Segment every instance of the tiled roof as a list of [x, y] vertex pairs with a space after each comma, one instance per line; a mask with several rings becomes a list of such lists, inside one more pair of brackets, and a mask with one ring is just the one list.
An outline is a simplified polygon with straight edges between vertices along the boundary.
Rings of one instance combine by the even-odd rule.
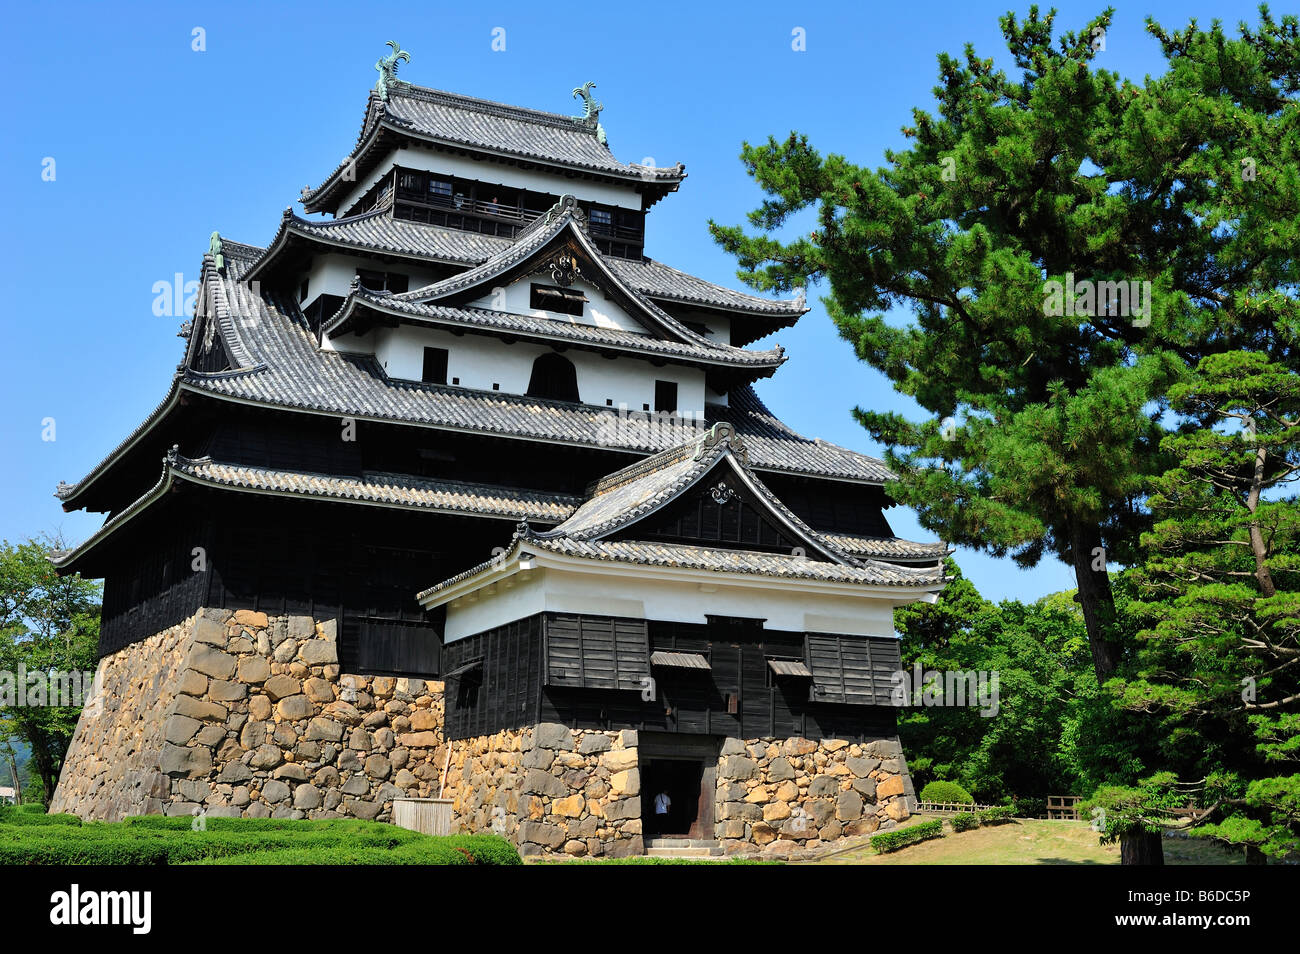
[[[479, 265], [510, 247], [516, 240], [393, 218], [387, 206], [356, 215], [334, 220], [313, 220], [287, 214], [259, 264], [259, 270], [271, 261], [284, 236], [295, 235], [334, 245], [456, 265]], [[779, 300], [764, 298], [717, 285], [651, 259], [635, 260], [602, 256], [608, 267], [630, 286], [651, 299], [716, 308], [746, 315], [794, 320], [808, 310], [799, 300]]]
[[416, 598], [422, 602], [489, 571], [507, 565], [521, 553], [544, 551], [575, 558], [648, 567], [703, 570], [726, 574], [877, 586], [903, 586], [937, 590], [946, 582], [942, 567], [902, 567], [878, 561], [868, 561], [860, 565], [848, 565], [788, 555], [680, 544], [668, 544], [637, 541], [583, 541], [566, 538], [546, 538], [518, 532], [507, 553], [480, 564], [420, 592]]
[[219, 462], [204, 458], [195, 460], [179, 457], [173, 467], [176, 472], [196, 481], [221, 486], [318, 498], [344, 500], [547, 523], [561, 521], [579, 505], [582, 500], [573, 496], [506, 487], [446, 480], [420, 479], [404, 475], [369, 472], [358, 478], [271, 469]]
[[433, 324], [474, 328], [548, 339], [555, 339], [617, 350], [669, 356], [712, 365], [776, 368], [786, 359], [780, 350], [750, 351], [706, 340], [697, 342], [677, 342], [615, 328], [597, 326], [556, 319], [517, 314], [475, 307], [452, 307], [406, 301], [397, 296], [386, 296], [361, 290], [354, 296], [359, 305], [383, 312], [399, 314]]
[[894, 477], [884, 462], [825, 441], [803, 437], [783, 423], [766, 407], [753, 389], [747, 386], [731, 390], [728, 405], [706, 405], [706, 415], [710, 421], [722, 420], [732, 423], [745, 440], [752, 464], [758, 469], [855, 479], [880, 485]]
[[168, 492], [176, 480], [246, 491], [422, 510], [543, 523], [561, 522], [582, 502], [578, 497], [516, 488], [371, 472], [359, 477], [344, 477], [257, 467], [216, 461], [209, 458], [190, 459], [172, 450], [164, 459], [161, 479], [136, 500], [111, 517], [79, 547], [50, 554], [52, 562], [61, 568], [71, 565]]
[[356, 147], [319, 187], [305, 191], [304, 200], [309, 206], [329, 191], [347, 167], [386, 131], [428, 142], [511, 159], [522, 159], [565, 169], [673, 188], [686, 176], [683, 166], [655, 167], [618, 161], [607, 146], [599, 141], [595, 126], [561, 114], [528, 109], [395, 81], [390, 84], [386, 103], [372, 92]]
[[627, 467], [595, 483], [590, 499], [565, 521], [552, 529], [537, 535], [541, 538], [563, 538], [577, 540], [594, 540], [626, 528], [678, 498], [726, 462], [730, 471], [764, 503], [777, 523], [784, 524], [790, 534], [832, 560], [852, 565], [856, 561], [813, 529], [787, 508], [751, 470], [748, 463], [748, 449], [730, 424], [719, 423], [683, 445]]
[[913, 561], [927, 560], [936, 561], [941, 560], [949, 554], [950, 549], [946, 543], [921, 543], [890, 537], [874, 537], [824, 532], [823, 536], [843, 550], [856, 556]]
[[943, 573], [940, 569], [903, 567], [876, 561], [869, 561], [860, 566], [852, 566], [788, 555], [677, 544], [667, 544], [633, 541], [580, 541], [563, 538], [546, 539], [530, 538], [526, 544], [569, 556], [647, 566], [674, 567], [785, 578], [882, 585], [918, 586], [937, 586], [943, 583]]
[[[182, 391], [198, 392], [241, 401], [326, 414], [650, 454], [680, 445], [682, 428], [659, 426], [642, 415], [622, 416], [605, 407], [544, 400], [517, 395], [388, 379], [372, 356], [320, 350], [295, 304], [268, 292], [256, 299], [246, 286], [236, 287], [253, 262], [251, 255], [231, 254], [231, 248], [252, 249], [223, 241], [226, 275], [204, 269], [208, 280], [224, 283], [223, 299], [234, 307], [233, 319], [223, 323], [220, 330], [235, 354], [246, 354], [249, 365], [225, 372], [207, 373], [186, 369], [178, 374], [159, 406], [77, 484], [61, 484], [56, 495], [67, 502], [107, 470], [111, 463], [169, 415]], [[782, 424], [762, 403], [749, 386], [732, 389], [728, 405], [707, 405], [705, 426], [722, 420], [732, 424], [748, 446], [750, 465], [759, 471], [815, 476], [879, 484], [892, 477], [883, 462], [829, 443], [803, 437]]]

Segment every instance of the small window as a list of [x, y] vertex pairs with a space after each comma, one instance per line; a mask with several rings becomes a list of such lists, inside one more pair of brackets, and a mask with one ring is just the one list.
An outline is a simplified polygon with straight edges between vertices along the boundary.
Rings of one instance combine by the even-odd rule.
[[664, 412], [675, 413], [678, 409], [678, 386], [676, 382], [656, 380], [655, 385], [655, 401], [654, 408], [655, 412]]
[[589, 218], [589, 223], [592, 232], [598, 234], [612, 234], [613, 219], [611, 211], [605, 209], [593, 208], [590, 213]]
[[457, 696], [457, 708], [464, 710], [472, 710], [478, 707], [480, 699], [480, 692], [482, 684], [482, 671], [480, 667], [467, 672], [458, 679]]
[[362, 269], [357, 269], [357, 275], [361, 287], [371, 291], [381, 291], [385, 290], [386, 280], [386, 273]]
[[400, 293], [409, 290], [409, 276], [399, 273], [388, 273], [357, 268], [357, 274], [361, 286], [370, 291], [379, 292]]
[[425, 347], [423, 355], [423, 364], [422, 381], [426, 383], [445, 384], [447, 380], [448, 358], [448, 349], [432, 347]]
[[450, 181], [446, 181], [431, 179], [429, 182], [429, 194], [432, 199], [444, 201], [450, 199], [453, 193], [453, 186]]
[[532, 284], [530, 288], [530, 308], [577, 316], [582, 316], [585, 303], [589, 300], [578, 289]]

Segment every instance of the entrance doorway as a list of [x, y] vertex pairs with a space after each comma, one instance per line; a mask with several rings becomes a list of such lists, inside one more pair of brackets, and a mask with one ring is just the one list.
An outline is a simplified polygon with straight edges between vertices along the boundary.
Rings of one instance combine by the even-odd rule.
[[[713, 837], [711, 832], [706, 836], [700, 832], [702, 815], [711, 813], [701, 811], [702, 793], [705, 764], [702, 760], [667, 758], [649, 758], [641, 762], [641, 782], [643, 831], [646, 838], [676, 837], [687, 838]], [[660, 794], [667, 794], [670, 810], [664, 815], [655, 810]]]

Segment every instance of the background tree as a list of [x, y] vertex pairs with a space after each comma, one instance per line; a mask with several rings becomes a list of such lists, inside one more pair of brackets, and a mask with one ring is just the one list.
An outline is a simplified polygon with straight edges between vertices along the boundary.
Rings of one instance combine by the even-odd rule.
[[1100, 784], [1127, 781], [1146, 772], [1156, 749], [1116, 713], [1096, 681], [1081, 614], [1070, 593], [1053, 594], [1031, 604], [1010, 600], [994, 604], [983, 599], [951, 558], [946, 565], [951, 581], [934, 604], [915, 604], [895, 610], [895, 626], [902, 640], [903, 665], [910, 672], [916, 663], [924, 670], [998, 672], [999, 708], [991, 718], [972, 706], [919, 706], [899, 712], [899, 733], [918, 787], [933, 779], [958, 782], [983, 802], [1040, 802], [1046, 795], [1089, 793]]
[[[59, 546], [57, 541], [41, 537], [18, 544], [0, 543], [0, 670], [17, 675], [21, 669], [38, 674], [46, 687], [46, 698], [53, 699], [58, 683], [54, 673], [92, 672], [96, 669], [100, 610], [100, 585], [77, 575], [58, 577], [47, 555]], [[54, 793], [60, 771], [82, 707], [78, 706], [0, 705], [0, 726], [7, 726], [29, 746], [31, 765], [40, 785], [47, 806]]]
[[[1198, 802], [1205, 812], [1196, 831], [1247, 849], [1253, 860], [1289, 854], [1300, 848], [1300, 579], [1300, 502], [1287, 489], [1300, 478], [1300, 375], [1268, 355], [1286, 350], [1265, 346], [1265, 350], [1209, 356], [1200, 363], [1195, 378], [1171, 391], [1172, 406], [1188, 420], [1183, 432], [1166, 437], [1165, 444], [1180, 462], [1155, 482], [1150, 506], [1159, 519], [1145, 539], [1150, 555], [1131, 575], [1149, 600], [1135, 607], [1147, 625], [1137, 675], [1122, 683], [1122, 704], [1150, 715], [1162, 729], [1169, 763], [1186, 765], [1185, 775], [1204, 780], [1200, 792], [1182, 791], [1182, 806]], [[1281, 337], [1290, 336], [1296, 307], [1288, 299], [1272, 297]], [[1130, 799], [1139, 814], [1152, 808], [1144, 799]]]

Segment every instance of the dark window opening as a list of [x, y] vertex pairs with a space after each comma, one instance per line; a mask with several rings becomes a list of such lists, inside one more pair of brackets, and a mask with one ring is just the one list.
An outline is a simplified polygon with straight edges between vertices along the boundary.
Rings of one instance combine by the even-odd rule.
[[426, 383], [445, 384], [447, 380], [448, 360], [448, 349], [432, 347], [425, 347], [423, 353], [423, 368], [421, 380]]
[[530, 285], [530, 308], [578, 316], [582, 316], [585, 303], [589, 300], [582, 292], [576, 289], [534, 284]]
[[409, 276], [399, 273], [389, 273], [357, 268], [357, 274], [360, 285], [367, 290], [377, 292], [401, 293], [409, 290]]
[[538, 357], [534, 362], [526, 396], [573, 402], [580, 402], [575, 368], [571, 361], [556, 353], [548, 353]]
[[678, 409], [678, 386], [675, 382], [656, 380], [655, 385], [655, 397], [654, 408], [655, 412], [664, 412], [675, 413]]
[[300, 302], [305, 301], [308, 295], [309, 285], [309, 280], [305, 280], [301, 283], [300, 290]]
[[458, 679], [457, 698], [457, 707], [462, 710], [473, 709], [478, 707], [482, 682], [482, 668], [476, 668], [462, 674]]
[[613, 216], [611, 211], [603, 209], [592, 208], [589, 219], [592, 232], [596, 234], [611, 234], [613, 225]]

